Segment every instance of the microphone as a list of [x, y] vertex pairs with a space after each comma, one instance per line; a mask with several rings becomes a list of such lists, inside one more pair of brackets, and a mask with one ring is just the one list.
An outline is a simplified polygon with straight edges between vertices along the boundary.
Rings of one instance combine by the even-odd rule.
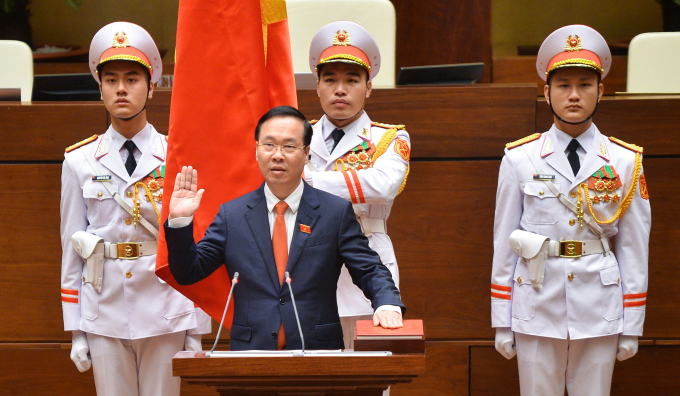
[[223, 323], [225, 319], [228, 308], [233, 292], [235, 286], [238, 282], [239, 274], [238, 272], [234, 272], [233, 278], [231, 282], [232, 284], [225, 307], [223, 314], [218, 331], [214, 344], [211, 350], [207, 354], [206, 352], [206, 357], [209, 357], [214, 351], [216, 347], [219, 340], [220, 334], [223, 327]]
[[300, 334], [302, 346], [302, 353], [306, 352], [305, 351], [305, 347], [304, 338], [302, 330], [299, 319], [298, 311], [297, 310], [295, 301], [291, 284], [292, 281], [289, 275], [290, 274], [287, 270], [284, 274], [284, 278], [286, 282], [288, 285], [295, 314], [298, 328]]

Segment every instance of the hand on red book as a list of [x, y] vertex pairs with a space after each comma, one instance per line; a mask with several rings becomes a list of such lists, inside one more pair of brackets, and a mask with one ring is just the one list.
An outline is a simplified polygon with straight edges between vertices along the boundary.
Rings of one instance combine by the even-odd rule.
[[382, 326], [383, 328], [394, 329], [403, 327], [403, 322], [401, 313], [393, 311], [387, 310], [378, 311], [374, 314], [373, 318], [373, 322], [374, 326]]

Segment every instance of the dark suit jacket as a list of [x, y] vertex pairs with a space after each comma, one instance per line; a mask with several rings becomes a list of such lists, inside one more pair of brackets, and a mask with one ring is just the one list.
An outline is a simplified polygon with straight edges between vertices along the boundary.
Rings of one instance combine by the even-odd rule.
[[[180, 228], [170, 228], [165, 224], [169, 266], [176, 281], [183, 285], [193, 284], [205, 278], [225, 263], [230, 277], [237, 271], [240, 275], [239, 282], [234, 289], [234, 317], [231, 332], [231, 350], [261, 349], [274, 351], [277, 347], [277, 333], [283, 321], [287, 349], [301, 349], [301, 342], [288, 286], [279, 284], [270, 233], [267, 207], [263, 184], [256, 190], [222, 205], [202, 240], [194, 244], [193, 225]], [[288, 267], [307, 349], [340, 349], [344, 347], [342, 330], [337, 309], [336, 288], [342, 265], [346, 265], [354, 282], [373, 303], [374, 308], [388, 304], [404, 307], [389, 271], [380, 261], [378, 254], [369, 247], [367, 238], [363, 235], [350, 203], [336, 196], [313, 188], [305, 183], [289, 253]], [[311, 227], [311, 235], [300, 231], [300, 224]]]

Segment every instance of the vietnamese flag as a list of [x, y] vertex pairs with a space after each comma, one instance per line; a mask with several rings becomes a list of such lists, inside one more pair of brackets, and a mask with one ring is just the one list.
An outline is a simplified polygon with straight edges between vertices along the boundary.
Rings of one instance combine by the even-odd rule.
[[[169, 137], [164, 189], [166, 197], [170, 198], [176, 175], [184, 165], [191, 165], [199, 171], [199, 187], [206, 190], [199, 209], [194, 216], [194, 237], [198, 242], [214, 218], [221, 204], [256, 189], [263, 181], [255, 157], [254, 131], [259, 118], [272, 107], [283, 105], [297, 106], [285, 0], [180, 0], [178, 22], [175, 72], [170, 114]], [[161, 226], [156, 267], [156, 274], [194, 302], [216, 320], [220, 321], [230, 288], [230, 279], [224, 266], [199, 283], [189, 286], [179, 286], [172, 276], [167, 263], [167, 248], [163, 230]], [[169, 206], [166, 201], [162, 208], [162, 223], [168, 218]], [[225, 324], [230, 327], [233, 314], [229, 312]]]

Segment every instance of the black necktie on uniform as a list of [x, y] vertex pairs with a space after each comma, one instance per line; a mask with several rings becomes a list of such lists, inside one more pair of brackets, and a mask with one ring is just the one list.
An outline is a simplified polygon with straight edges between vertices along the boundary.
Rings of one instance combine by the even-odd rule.
[[136, 147], [135, 143], [131, 140], [127, 140], [124, 144], [123, 146], [127, 149], [129, 154], [125, 163], [125, 167], [129, 175], [132, 175], [135, 169], [137, 164], [133, 154], [133, 152]]
[[580, 168], [580, 162], [579, 157], [576, 151], [579, 146], [579, 141], [573, 138], [569, 144], [568, 143], [567, 149], [569, 152], [567, 156], [569, 162], [573, 171], [574, 175], [577, 175]]
[[337, 128], [333, 130], [331, 134], [334, 141], [333, 148], [332, 146], [331, 153], [332, 153], [344, 135], [345, 134], [343, 130], [339, 128]]

